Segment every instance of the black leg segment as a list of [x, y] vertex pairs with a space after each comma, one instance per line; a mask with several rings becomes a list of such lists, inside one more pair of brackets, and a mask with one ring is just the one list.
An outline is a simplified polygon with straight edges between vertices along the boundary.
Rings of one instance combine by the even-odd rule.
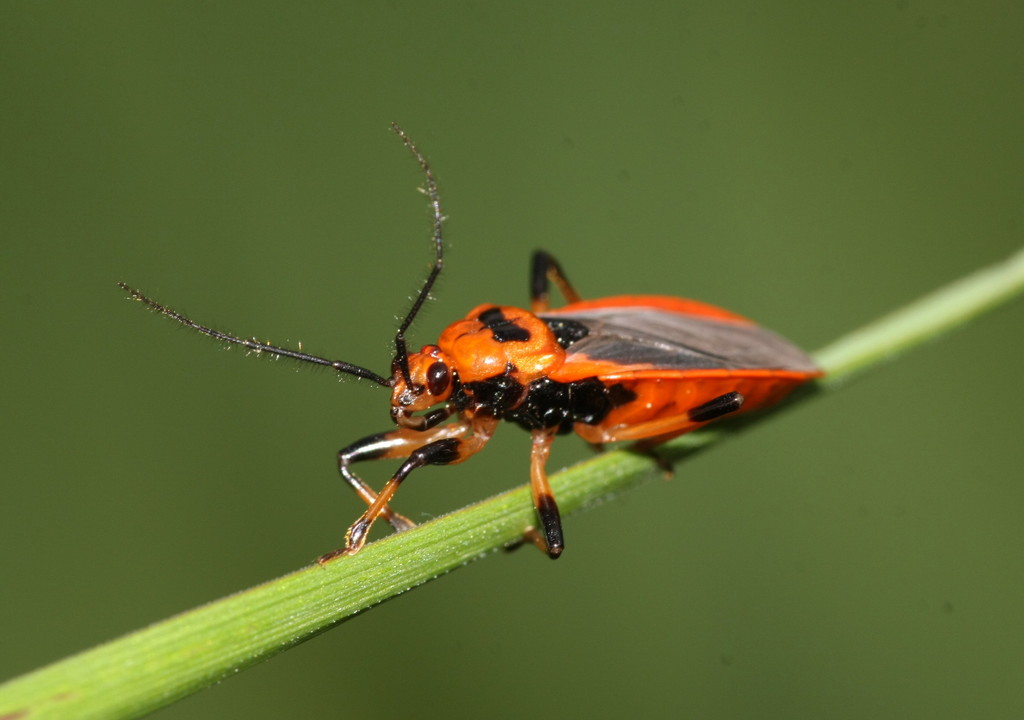
[[540, 312], [550, 308], [550, 283], [554, 282], [568, 303], [578, 302], [581, 298], [572, 286], [558, 262], [552, 255], [542, 250], [538, 250], [533, 253], [531, 264], [530, 293], [534, 312]]
[[548, 555], [553, 559], [558, 558], [564, 549], [564, 541], [560, 515], [556, 502], [552, 495], [539, 495], [536, 502], [536, 508], [543, 530], [543, 537]]
[[694, 422], [707, 422], [739, 410], [744, 401], [743, 395], [738, 392], [732, 392], [724, 394], [688, 411], [688, 418]]

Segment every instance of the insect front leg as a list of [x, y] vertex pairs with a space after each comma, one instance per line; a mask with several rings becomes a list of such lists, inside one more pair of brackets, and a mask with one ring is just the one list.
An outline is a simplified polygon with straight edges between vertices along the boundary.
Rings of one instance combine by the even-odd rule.
[[[416, 449], [433, 441], [459, 436], [468, 432], [469, 426], [461, 421], [423, 431], [401, 428], [392, 431], [375, 434], [361, 439], [338, 452], [338, 466], [341, 476], [369, 507], [377, 500], [377, 493], [350, 468], [353, 463], [366, 460], [407, 457]], [[385, 507], [380, 514], [398, 533], [416, 526], [414, 522], [395, 512], [389, 507]]]
[[549, 287], [552, 282], [557, 286], [567, 303], [574, 303], [580, 301], [580, 297], [569, 281], [557, 260], [546, 251], [538, 250], [533, 253], [531, 265], [531, 281], [530, 285], [531, 305], [532, 312], [537, 313], [544, 312], [550, 309], [550, 298]]
[[[345, 547], [323, 555], [318, 561], [322, 564], [340, 555], [355, 554], [364, 546], [373, 523], [386, 512], [388, 504], [400, 485], [413, 470], [429, 465], [443, 465], [460, 463], [482, 449], [491, 436], [497, 423], [493, 418], [473, 419], [463, 417], [454, 423], [425, 432], [410, 431], [402, 429], [382, 434], [380, 442], [383, 446], [374, 457], [393, 457], [406, 456], [406, 459], [380, 492], [376, 494], [360, 480], [359, 494], [365, 499], [372, 496], [368, 509], [347, 531]], [[468, 437], [460, 437], [468, 432], [473, 433]], [[370, 441], [379, 436], [372, 436], [366, 440]], [[374, 444], [368, 441], [367, 448]]]

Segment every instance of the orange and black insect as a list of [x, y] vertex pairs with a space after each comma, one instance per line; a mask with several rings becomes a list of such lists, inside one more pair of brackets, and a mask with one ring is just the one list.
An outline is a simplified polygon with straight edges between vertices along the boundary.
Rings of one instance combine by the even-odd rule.
[[[436, 179], [424, 157], [402, 129], [392, 126], [422, 168], [433, 217], [434, 265], [396, 334], [389, 378], [362, 367], [227, 334], [201, 325], [122, 284], [131, 297], [199, 332], [259, 352], [326, 366], [391, 389], [391, 418], [398, 428], [365, 437], [338, 452], [339, 473], [369, 507], [347, 531], [344, 547], [321, 557], [321, 561], [360, 551], [375, 520], [383, 517], [398, 532], [415, 524], [389, 507], [396, 490], [412, 471], [425, 466], [460, 463], [483, 449], [502, 420], [520, 425], [532, 434], [531, 485], [540, 530], [526, 529], [525, 534], [555, 559], [564, 548], [561, 520], [544, 468], [554, 436], [574, 431], [592, 445], [635, 440], [644, 450], [722, 417], [775, 404], [800, 384], [821, 374], [811, 359], [795, 346], [739, 315], [696, 301], [653, 295], [629, 295], [582, 301], [556, 260], [544, 251], [532, 254], [530, 310], [483, 303], [444, 330], [437, 342], [410, 354], [405, 336], [443, 268], [442, 216]], [[384, 458], [405, 460], [378, 494], [352, 470], [356, 462]], [[557, 309], [550, 308], [549, 289], [554, 283], [569, 304]]]

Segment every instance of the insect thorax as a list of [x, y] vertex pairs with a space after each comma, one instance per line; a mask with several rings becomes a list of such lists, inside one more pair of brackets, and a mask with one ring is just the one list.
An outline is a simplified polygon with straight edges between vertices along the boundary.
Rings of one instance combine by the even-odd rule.
[[517, 424], [527, 430], [548, 429], [556, 428], [559, 434], [571, 432], [575, 423], [598, 424], [615, 408], [632, 400], [635, 396], [620, 384], [607, 385], [595, 377], [566, 383], [544, 378], [535, 381], [524, 387], [510, 373], [485, 380], [459, 385], [453, 396], [455, 407], [460, 410], [470, 409], [477, 414], [485, 414]]

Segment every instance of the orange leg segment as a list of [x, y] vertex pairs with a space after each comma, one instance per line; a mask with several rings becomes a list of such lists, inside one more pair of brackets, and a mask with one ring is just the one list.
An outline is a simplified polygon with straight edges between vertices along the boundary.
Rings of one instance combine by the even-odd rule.
[[[352, 447], [364, 445], [368, 451], [357, 459], [393, 457], [406, 457], [406, 459], [380, 492], [376, 494], [360, 480], [356, 491], [368, 502], [369, 507], [347, 531], [345, 547], [323, 555], [318, 561], [322, 564], [340, 555], [355, 554], [364, 546], [373, 523], [379, 518], [388, 514], [399, 517], [388, 508], [388, 504], [402, 482], [414, 470], [427, 465], [444, 465], [462, 462], [483, 448], [491, 436], [498, 421], [491, 418], [471, 419], [463, 417], [457, 422], [425, 432], [410, 431], [401, 429], [368, 438]], [[459, 437], [471, 431], [470, 437]]]
[[739, 410], [745, 400], [739, 392], [730, 392], [722, 395], [706, 403], [684, 413], [623, 426], [608, 428], [577, 423], [574, 428], [577, 434], [589, 443], [596, 444], [633, 440], [640, 441], [646, 449], [683, 434], [694, 430], [710, 421]]
[[[350, 468], [353, 463], [366, 460], [409, 457], [414, 450], [437, 440], [462, 436], [469, 432], [470, 427], [467, 422], [460, 421], [423, 431], [403, 428], [366, 437], [339, 451], [338, 456], [338, 466], [340, 474], [366, 504], [370, 506], [377, 500], [377, 493]], [[415, 523], [385, 506], [380, 515], [399, 532], [415, 527]]]

